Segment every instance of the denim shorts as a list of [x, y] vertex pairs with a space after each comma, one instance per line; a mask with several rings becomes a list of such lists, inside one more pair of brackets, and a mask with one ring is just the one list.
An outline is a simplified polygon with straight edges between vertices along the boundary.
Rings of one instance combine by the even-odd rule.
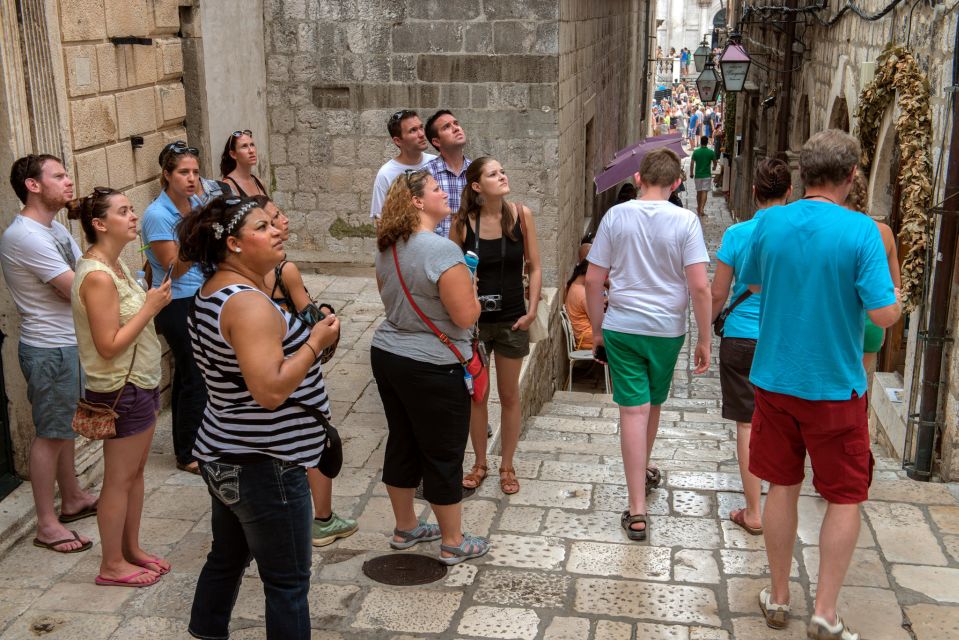
[[27, 393], [32, 409], [32, 415], [37, 437], [51, 439], [75, 439], [76, 435], [72, 428], [73, 418], [82, 387], [78, 350], [76, 346], [53, 348], [36, 347], [20, 342], [18, 352], [20, 366], [27, 383]]
[[[116, 438], [123, 438], [132, 436], [147, 430], [155, 424], [160, 409], [159, 388], [143, 389], [131, 383], [127, 383], [121, 390], [107, 392], [85, 391], [85, 398], [90, 402], [114, 406], [118, 416], [116, 420]], [[117, 394], [121, 394], [118, 401]]]

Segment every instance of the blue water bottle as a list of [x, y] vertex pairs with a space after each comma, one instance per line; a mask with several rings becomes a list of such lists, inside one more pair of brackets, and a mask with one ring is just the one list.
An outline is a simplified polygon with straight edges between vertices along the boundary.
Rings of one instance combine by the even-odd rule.
[[479, 262], [479, 258], [477, 254], [472, 251], [467, 251], [464, 257], [466, 264], [471, 273], [471, 275], [475, 276], [476, 270]]

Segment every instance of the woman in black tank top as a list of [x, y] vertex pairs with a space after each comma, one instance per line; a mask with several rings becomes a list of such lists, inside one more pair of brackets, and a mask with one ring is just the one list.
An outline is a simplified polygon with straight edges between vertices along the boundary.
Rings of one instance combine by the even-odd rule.
[[[520, 491], [512, 461], [519, 439], [521, 416], [519, 397], [519, 374], [523, 359], [529, 352], [529, 327], [536, 316], [541, 287], [540, 261], [533, 217], [529, 209], [520, 204], [510, 204], [504, 199], [510, 192], [509, 181], [500, 163], [488, 156], [473, 161], [466, 173], [467, 186], [464, 190], [460, 208], [455, 217], [450, 237], [465, 251], [472, 251], [479, 256], [477, 271], [478, 291], [483, 312], [479, 321], [479, 338], [495, 357], [497, 386], [501, 403], [502, 455], [499, 472], [502, 491], [508, 495]], [[485, 403], [473, 403], [470, 430], [476, 463], [462, 481], [465, 488], [477, 488], [486, 477], [488, 469], [486, 460], [488, 408]], [[528, 311], [523, 279], [525, 266], [529, 281]]]
[[256, 145], [253, 140], [251, 129], [233, 131], [227, 141], [221, 156], [220, 169], [223, 179], [239, 197], [253, 197], [258, 195], [269, 196], [268, 192], [260, 180], [251, 172], [257, 163]]
[[[313, 502], [314, 519], [312, 525], [312, 542], [315, 547], [325, 546], [353, 534], [358, 529], [357, 520], [342, 517], [333, 511], [332, 498], [332, 479], [326, 476], [317, 468], [308, 468], [307, 475]], [[271, 272], [264, 275], [264, 291], [280, 306], [291, 313], [298, 315], [312, 301], [303, 281], [301, 274], [294, 263], [284, 260]], [[286, 243], [289, 238], [289, 220], [273, 201], [264, 196], [257, 196], [252, 199], [259, 204], [271, 218], [273, 226], [280, 230], [280, 238]], [[334, 310], [328, 305], [320, 305], [320, 310], [326, 315], [334, 315]], [[326, 362], [322, 359], [327, 350], [321, 351], [321, 361]], [[334, 347], [340, 339], [338, 335]]]

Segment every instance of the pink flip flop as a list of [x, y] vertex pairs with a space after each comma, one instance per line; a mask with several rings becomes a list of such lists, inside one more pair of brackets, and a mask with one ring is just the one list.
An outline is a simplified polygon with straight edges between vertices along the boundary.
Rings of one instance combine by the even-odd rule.
[[155, 585], [160, 579], [160, 575], [156, 575], [152, 581], [144, 582], [134, 582], [135, 579], [145, 574], [154, 572], [146, 569], [142, 569], [127, 576], [117, 579], [104, 578], [98, 574], [95, 579], [95, 584], [102, 586], [114, 586], [140, 588]]
[[[148, 560], [141, 562], [132, 561], [131, 563], [158, 574], [160, 576], [168, 574], [172, 568], [172, 566], [165, 569], [159, 564], [164, 559], [154, 556], [150, 556]], [[149, 564], [153, 564], [159, 567], [156, 570], [152, 569], [148, 566]]]

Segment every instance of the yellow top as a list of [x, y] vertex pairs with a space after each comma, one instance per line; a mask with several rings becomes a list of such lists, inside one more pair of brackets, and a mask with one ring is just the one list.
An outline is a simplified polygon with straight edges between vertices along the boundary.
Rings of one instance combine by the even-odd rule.
[[93, 341], [87, 312], [79, 294], [79, 290], [85, 277], [93, 271], [104, 271], [112, 277], [119, 295], [120, 326], [124, 325], [143, 307], [147, 293], [136, 283], [126, 266], [120, 262], [125, 278], [119, 278], [110, 267], [95, 259], [81, 258], [77, 263], [71, 295], [71, 301], [80, 361], [86, 377], [84, 386], [91, 391], [102, 392], [116, 391], [120, 389], [130, 367], [135, 345], [138, 345], [129, 382], [143, 389], [150, 390], [159, 386], [161, 374], [160, 360], [161, 350], [152, 318], [138, 336], [135, 342], [111, 360], [104, 359], [97, 351]]

